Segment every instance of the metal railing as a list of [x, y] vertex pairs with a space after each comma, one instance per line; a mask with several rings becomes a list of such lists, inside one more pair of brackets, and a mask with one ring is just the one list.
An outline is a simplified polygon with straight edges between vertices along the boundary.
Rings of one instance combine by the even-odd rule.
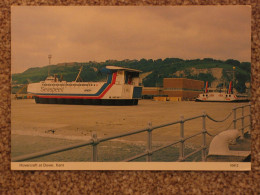
[[[97, 163], [98, 159], [98, 145], [103, 142], [119, 138], [137, 134], [147, 132], [147, 141], [146, 150], [142, 153], [122, 161], [127, 162], [146, 156], [146, 161], [151, 163], [153, 153], [157, 152], [166, 148], [179, 144], [179, 157], [177, 161], [183, 161], [195, 154], [201, 151], [202, 161], [206, 161], [207, 152], [206, 135], [215, 136], [209, 132], [206, 128], [206, 118], [207, 118], [214, 122], [225, 122], [233, 113], [233, 121], [232, 121], [234, 129], [238, 128], [237, 127], [237, 122], [241, 119], [241, 129], [240, 127], [242, 137], [243, 139], [245, 128], [249, 127], [250, 132], [252, 128], [251, 123], [251, 108], [250, 104], [241, 106], [235, 107], [223, 120], [218, 120], [214, 119], [204, 112], [200, 115], [188, 118], [185, 119], [182, 115], [180, 118], [180, 120], [169, 123], [156, 126], [152, 126], [151, 122], [148, 123], [148, 127], [144, 129], [137, 130], [126, 133], [120, 134], [114, 136], [106, 137], [98, 139], [96, 132], [92, 133], [92, 139], [88, 141], [77, 144], [67, 146], [59, 147], [52, 149], [21, 156], [15, 157], [12, 160], [12, 162], [17, 162], [29, 160], [49, 155], [82, 147], [92, 145], [92, 161]], [[154, 130], [173, 125], [177, 125], [175, 124], [180, 124], [180, 139], [171, 143], [152, 149], [152, 133]], [[193, 120], [198, 118], [202, 118], [202, 128], [199, 132], [192, 135], [188, 137], [184, 137], [184, 128], [185, 122]], [[186, 155], [184, 154], [185, 144], [186, 141], [198, 135], [202, 135], [202, 143], [201, 147], [190, 153]], [[249, 124], [245, 126], [245, 118], [250, 116], [250, 120]], [[241, 117], [237, 118], [237, 112], [240, 108], [242, 110]], [[249, 106], [249, 114], [245, 115], [245, 108]]]
[[[249, 127], [250, 131], [252, 130], [252, 126], [251, 109], [251, 105], [249, 104], [247, 105], [241, 106], [233, 108], [233, 117], [234, 115], [233, 122], [233, 128], [236, 129], [237, 129], [237, 122], [237, 121], [241, 120], [241, 128], [238, 129], [239, 130], [241, 130], [241, 135], [243, 139], [244, 137], [244, 135], [245, 131], [244, 133], [245, 128]], [[241, 117], [237, 118], [237, 110], [238, 110], [241, 109]], [[245, 125], [245, 118], [248, 117], [250, 121], [248, 125]], [[249, 107], [249, 114], [245, 115], [245, 108], [248, 107]]]

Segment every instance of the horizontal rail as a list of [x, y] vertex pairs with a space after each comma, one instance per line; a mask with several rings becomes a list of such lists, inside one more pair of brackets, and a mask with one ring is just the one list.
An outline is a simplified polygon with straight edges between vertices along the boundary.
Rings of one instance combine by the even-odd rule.
[[232, 120], [229, 125], [225, 130], [227, 130], [232, 126], [233, 122]]
[[184, 119], [185, 120], [180, 120], [169, 123], [164, 124], [156, 126], [154, 126], [150, 129], [152, 130], [157, 129], [164, 127], [171, 126], [169, 125], [174, 125], [179, 123], [184, 122], [195, 119], [203, 117], [205, 115], [199, 115], [197, 116], [196, 116]]
[[245, 115], [243, 116], [242, 116], [238, 118], [236, 118], [236, 121], [239, 120], [243, 119], [250, 116], [251, 115]]
[[200, 134], [203, 134], [203, 130], [202, 132], [197, 133], [188, 137], [184, 138], [183, 141], [185, 141], [194, 137]]
[[205, 116], [203, 115], [199, 115], [197, 116], [196, 116], [188, 118], [181, 120], [175, 121], [170, 123], [162, 124], [163, 125], [154, 126], [151, 128], [152, 130], [168, 126], [176, 124], [183, 122], [184, 122], [195, 119]]
[[240, 109], [246, 107], [250, 107], [252, 105], [250, 104], [246, 104], [248, 105], [239, 106], [232, 109], [235, 110]]
[[183, 123], [184, 122], [191, 120], [192, 120], [203, 117], [205, 115], [197, 115], [199, 116], [195, 116], [190, 118], [183, 119]]
[[174, 145], [180, 143], [180, 141], [175, 141], [175, 142], [162, 146], [152, 150], [151, 153], [153, 153], [161, 150]]
[[192, 152], [187, 155], [182, 159], [177, 160], [177, 162], [180, 162], [185, 160], [189, 157], [203, 150], [205, 148], [201, 147], [196, 150]]
[[93, 140], [92, 140], [78, 144], [74, 144], [66, 146], [59, 147], [43, 151], [30, 154], [26, 155], [23, 155], [18, 157], [14, 157], [12, 160], [12, 162], [15, 162], [29, 160], [36, 158], [43, 157], [48, 155], [57, 153], [70, 150], [89, 145], [93, 144]]
[[177, 120], [179, 121], [170, 122], [172, 123], [167, 123], [162, 125], [156, 126], [154, 126], [151, 128], [152, 130], [164, 127], [176, 124], [181, 123], [181, 120]]
[[175, 121], [170, 123], [168, 123], [161, 125], [152, 127], [152, 131], [154, 129], [156, 129], [168, 126], [176, 124], [183, 122], [184, 122], [198, 118], [203, 117], [203, 115], [198, 115], [200, 116], [197, 116], [189, 118], [182, 120]]
[[243, 127], [238, 129], [238, 130], [242, 130], [246, 128], [252, 126], [250, 125], [250, 124]]
[[246, 118], [243, 116], [236, 118], [236, 121]]
[[145, 156], [148, 155], [148, 152], [146, 151], [142, 153], [137, 155], [124, 160], [121, 162], [126, 162], [133, 161], [134, 160]]
[[[177, 144], [181, 141], [178, 141], [171, 143], [160, 147], [152, 150], [151, 149], [150, 154], [154, 154], [153, 153], [169, 147], [173, 145]], [[123, 160], [123, 162], [128, 162], [142, 157], [148, 155], [148, 154], [147, 150], [146, 152], [140, 154], [133, 157], [131, 157], [127, 159]]]
[[103, 142], [108, 141], [114, 139], [123, 137], [136, 134], [141, 133], [147, 131], [148, 131], [147, 127], [146, 129], [136, 130], [132, 132], [120, 134], [119, 135], [107, 137], [99, 139], [99, 142]]
[[249, 124], [245, 126], [243, 127], [245, 128], [252, 126]]

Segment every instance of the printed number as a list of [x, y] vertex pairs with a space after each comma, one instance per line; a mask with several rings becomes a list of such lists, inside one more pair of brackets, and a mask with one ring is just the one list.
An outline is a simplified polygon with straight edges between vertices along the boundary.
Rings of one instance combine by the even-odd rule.
[[239, 165], [237, 164], [230, 164], [230, 167], [239, 167]]

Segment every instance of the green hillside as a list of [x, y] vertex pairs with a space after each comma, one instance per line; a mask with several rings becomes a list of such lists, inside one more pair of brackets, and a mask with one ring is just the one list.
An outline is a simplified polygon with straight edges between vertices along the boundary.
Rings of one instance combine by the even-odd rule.
[[[163, 78], [170, 77], [181, 77], [194, 79], [212, 82], [216, 80], [213, 73], [206, 71], [215, 68], [223, 68], [221, 80], [228, 82], [228, 81], [232, 80], [232, 74], [233, 66], [236, 66], [235, 73], [236, 82], [235, 87], [239, 93], [245, 92], [245, 83], [250, 81], [251, 64], [248, 62], [241, 62], [232, 59], [224, 61], [207, 58], [203, 59], [185, 60], [177, 58], [167, 58], [165, 59], [159, 59], [155, 60], [151, 59], [131, 60], [125, 60], [121, 61], [109, 60], [99, 63], [95, 62], [77, 63], [66, 63], [41, 67], [30, 68], [22, 73], [12, 75], [12, 84], [25, 84], [29, 82], [38, 82], [46, 79], [48, 72], [52, 75], [57, 74], [59, 78], [62, 74], [63, 80], [72, 81], [76, 78], [81, 66], [83, 66], [83, 70], [81, 74], [82, 81], [96, 81], [103, 80], [107, 76], [100, 74], [99, 70], [108, 65], [121, 66], [140, 70], [144, 73], [151, 72], [148, 76], [143, 79], [143, 83], [145, 87], [162, 86]], [[198, 74], [194, 74], [194, 68], [197, 70]], [[219, 86], [224, 85], [220, 81]]]

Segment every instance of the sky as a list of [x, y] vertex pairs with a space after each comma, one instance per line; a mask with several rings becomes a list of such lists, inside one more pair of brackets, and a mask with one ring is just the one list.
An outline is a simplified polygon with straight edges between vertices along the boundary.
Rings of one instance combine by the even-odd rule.
[[82, 62], [95, 61], [100, 62], [108, 60], [141, 59], [164, 59], [169, 57], [187, 59], [195, 59], [212, 58], [222, 60], [233, 59], [250, 62], [251, 56], [251, 8], [248, 6], [137, 6], [112, 7], [98, 6], [36, 6], [14, 6], [11, 10], [11, 31], [12, 73], [20, 73], [32, 67], [41, 67], [49, 64], [48, 54], [52, 54], [51, 64], [55, 64], [67, 62]]

